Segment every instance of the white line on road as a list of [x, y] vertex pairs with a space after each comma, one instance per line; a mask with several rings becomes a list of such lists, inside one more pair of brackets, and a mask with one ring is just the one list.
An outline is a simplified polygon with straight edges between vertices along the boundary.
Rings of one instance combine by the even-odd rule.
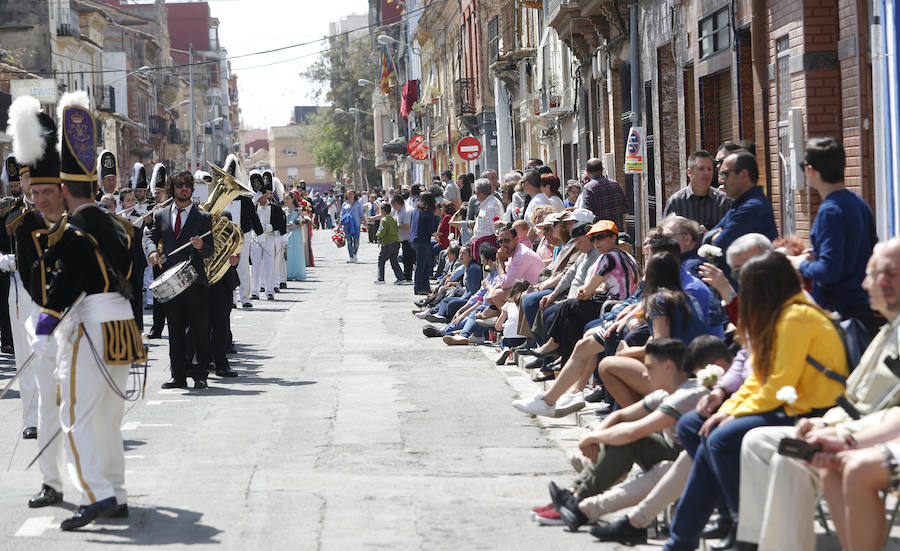
[[132, 455], [125, 455], [124, 457], [127, 459], [143, 459], [147, 456], [143, 455], [139, 455], [136, 454]]
[[50, 516], [51, 517], [34, 517], [27, 519], [14, 535], [16, 537], [32, 537], [41, 536], [44, 531], [51, 528], [58, 528], [58, 523], [54, 521], [54, 517]]
[[147, 406], [152, 406], [161, 405], [166, 403], [170, 403], [189, 402], [189, 400], [183, 399], [165, 399], [163, 400], [148, 400], [146, 403]]
[[170, 427], [174, 425], [170, 424], [154, 424], [144, 423], [137, 421], [123, 423], [121, 430], [124, 431], [131, 431], [135, 430], [139, 427], [154, 427], [158, 428], [165, 427]]

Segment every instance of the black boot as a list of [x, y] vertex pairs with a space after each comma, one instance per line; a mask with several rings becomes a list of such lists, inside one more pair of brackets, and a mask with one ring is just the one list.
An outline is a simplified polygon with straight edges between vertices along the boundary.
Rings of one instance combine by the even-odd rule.
[[725, 551], [734, 548], [737, 542], [736, 537], [737, 525], [733, 523], [730, 529], [725, 537], [719, 544], [710, 546], [710, 551]]

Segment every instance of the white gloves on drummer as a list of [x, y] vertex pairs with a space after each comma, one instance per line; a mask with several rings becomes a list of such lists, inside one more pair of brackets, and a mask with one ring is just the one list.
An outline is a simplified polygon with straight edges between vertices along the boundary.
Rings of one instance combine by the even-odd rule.
[[265, 228], [265, 232], [268, 233], [275, 231], [272, 225], [273, 224], [266, 224]]
[[16, 269], [15, 259], [15, 255], [9, 254], [0, 254], [0, 270], [6, 272], [10, 272]]

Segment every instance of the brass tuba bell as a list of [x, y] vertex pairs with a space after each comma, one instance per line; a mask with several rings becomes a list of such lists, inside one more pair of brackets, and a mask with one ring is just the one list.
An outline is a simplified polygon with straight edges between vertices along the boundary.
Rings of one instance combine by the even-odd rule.
[[214, 175], [214, 182], [211, 186], [208, 201], [200, 206], [212, 215], [212, 231], [214, 246], [213, 254], [204, 261], [207, 278], [210, 284], [215, 283], [223, 277], [230, 267], [229, 258], [242, 250], [244, 237], [240, 227], [222, 215], [231, 202], [242, 194], [252, 194], [252, 190], [212, 163], [208, 163]]

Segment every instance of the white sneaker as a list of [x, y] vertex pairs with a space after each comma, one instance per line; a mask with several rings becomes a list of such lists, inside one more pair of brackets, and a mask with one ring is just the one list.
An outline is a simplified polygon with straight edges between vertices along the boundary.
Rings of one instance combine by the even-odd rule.
[[374, 284], [378, 285], [382, 285], [386, 283], [385, 282], [384, 280], [376, 280], [375, 279]]
[[358, 256], [355, 256], [351, 258], [353, 263], [358, 263]]
[[426, 309], [422, 311], [414, 314], [416, 318], [422, 319], [426, 319], [426, 318], [430, 313], [430, 309]]
[[585, 401], [582, 392], [575, 392], [577, 393], [566, 394], [562, 395], [557, 401], [556, 406], [556, 415], [560, 417], [571, 414], [584, 408], [585, 406]]
[[549, 417], [555, 417], [556, 413], [556, 408], [543, 401], [543, 393], [538, 393], [529, 399], [525, 400], [515, 400], [512, 404], [514, 408], [524, 413]]
[[413, 285], [414, 282], [412, 280], [406, 279], [401, 281], [397, 284], [402, 285]]

